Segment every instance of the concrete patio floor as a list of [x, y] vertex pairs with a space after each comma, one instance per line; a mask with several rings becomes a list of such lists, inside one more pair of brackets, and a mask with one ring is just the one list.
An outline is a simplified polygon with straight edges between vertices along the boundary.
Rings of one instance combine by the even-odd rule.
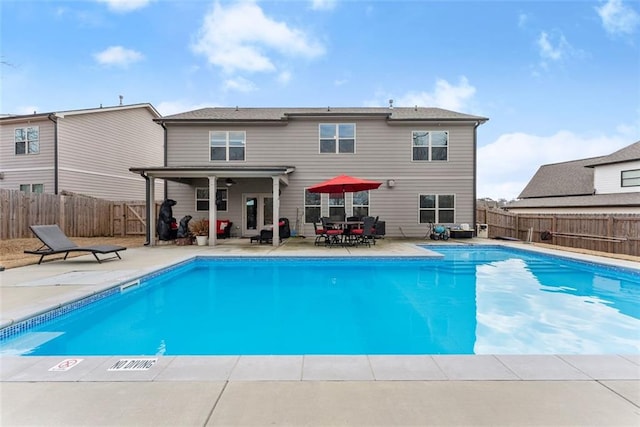
[[[37, 425], [107, 425], [111, 426], [148, 425], [199, 426], [214, 425], [550, 425], [640, 426], [640, 355], [589, 355], [367, 356], [254, 356], [160, 357], [150, 369], [142, 371], [108, 371], [118, 359], [136, 356], [87, 357], [67, 371], [49, 371], [66, 357], [0, 356], [0, 426]], [[416, 256], [426, 255], [410, 241], [385, 239], [372, 248], [336, 248], [314, 247], [312, 239], [291, 239], [281, 246], [249, 245], [247, 240], [230, 239], [215, 247], [165, 246], [129, 249], [123, 253], [123, 260], [98, 263], [88, 256], [7, 270], [0, 273], [0, 323], [4, 325], [32, 315], [197, 254], [288, 256], [292, 255], [327, 256], [371, 255]], [[579, 258], [639, 269], [637, 263], [562, 252]], [[499, 242], [475, 239], [460, 243], [495, 244]]]

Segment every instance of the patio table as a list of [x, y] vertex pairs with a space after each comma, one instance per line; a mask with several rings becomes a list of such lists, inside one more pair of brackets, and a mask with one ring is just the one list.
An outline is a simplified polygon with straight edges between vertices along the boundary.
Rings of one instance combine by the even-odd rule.
[[342, 239], [341, 243], [344, 245], [345, 243], [350, 244], [355, 244], [352, 238], [354, 236], [350, 234], [349, 235], [348, 230], [350, 230], [350, 226], [356, 226], [356, 228], [362, 228], [364, 222], [359, 220], [357, 221], [334, 221], [332, 220], [327, 222], [328, 225], [336, 227], [343, 230]]

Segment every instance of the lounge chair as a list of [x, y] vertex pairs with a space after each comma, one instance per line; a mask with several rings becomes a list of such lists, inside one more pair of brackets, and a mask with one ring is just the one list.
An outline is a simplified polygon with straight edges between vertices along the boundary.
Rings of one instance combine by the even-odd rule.
[[[250, 243], [253, 243], [255, 241], [261, 243], [273, 243], [273, 232], [272, 228], [271, 228], [261, 230], [260, 234], [255, 236], [250, 237]], [[291, 237], [290, 227], [288, 218], [279, 218], [279, 236], [280, 240]]]
[[[94, 256], [99, 263], [106, 259], [121, 258], [118, 252], [126, 250], [126, 247], [114, 245], [105, 245], [79, 246], [67, 238], [58, 225], [34, 225], [29, 227], [43, 245], [36, 250], [25, 250], [24, 253], [37, 255], [41, 255], [38, 264], [42, 263], [44, 256], [65, 253], [64, 259], [66, 260], [70, 252], [88, 252], [94, 255]], [[96, 254], [109, 254], [114, 252], [116, 256], [108, 258], [100, 259]]]

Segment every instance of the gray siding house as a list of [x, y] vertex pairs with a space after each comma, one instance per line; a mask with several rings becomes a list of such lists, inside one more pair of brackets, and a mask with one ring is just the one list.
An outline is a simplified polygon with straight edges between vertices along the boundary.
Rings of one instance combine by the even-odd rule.
[[[153, 121], [161, 116], [150, 103], [91, 109], [75, 110], [4, 117], [0, 118], [0, 188], [35, 192], [59, 194], [64, 191], [82, 194], [109, 200], [144, 200], [146, 193], [145, 181], [143, 177], [132, 175], [128, 169], [136, 158], [151, 163], [161, 163], [163, 159], [163, 130]], [[157, 198], [162, 199], [160, 191]]]
[[[155, 119], [165, 130], [165, 164], [134, 167], [129, 170], [148, 178], [148, 192], [154, 193], [156, 179], [168, 179], [166, 197], [177, 201], [172, 213], [179, 219], [185, 215], [210, 219], [210, 244], [215, 245], [215, 220], [225, 219], [233, 222], [232, 236], [243, 237], [254, 235], [277, 218], [286, 217], [299, 235], [314, 236], [314, 223], [322, 216], [341, 218], [357, 215], [377, 216], [386, 222], [386, 236], [424, 237], [429, 223], [475, 223], [476, 175], [476, 128], [489, 119], [436, 108], [391, 108], [206, 108]], [[341, 174], [383, 182], [379, 189], [358, 193], [334, 194], [314, 194], [306, 191], [307, 187]], [[149, 220], [149, 239], [153, 243], [155, 223]]]
[[505, 206], [508, 210], [515, 213], [538, 213], [542, 214], [565, 213], [594, 213], [601, 214], [640, 213], [640, 140], [609, 155], [546, 165], [541, 166], [515, 201]]

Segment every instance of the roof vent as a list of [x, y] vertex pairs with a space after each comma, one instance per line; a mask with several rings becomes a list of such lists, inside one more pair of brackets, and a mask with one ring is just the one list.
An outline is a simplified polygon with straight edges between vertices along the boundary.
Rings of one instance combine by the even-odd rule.
[[393, 101], [394, 103], [393, 99], [389, 99], [389, 109], [393, 109]]
[[119, 95], [119, 105], [122, 106], [123, 104], [123, 95]]

